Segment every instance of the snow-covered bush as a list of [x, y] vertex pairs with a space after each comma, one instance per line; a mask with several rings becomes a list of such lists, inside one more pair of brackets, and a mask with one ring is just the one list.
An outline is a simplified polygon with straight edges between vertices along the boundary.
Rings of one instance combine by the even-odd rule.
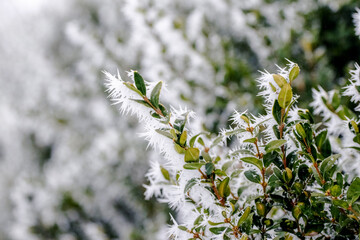
[[[185, 109], [167, 108], [159, 98], [163, 82], [153, 83], [146, 82], [137, 71], [128, 72], [132, 81], [123, 81], [119, 75], [115, 77], [107, 73], [107, 87], [111, 97], [124, 113], [137, 116], [145, 131], [142, 136], [156, 149], [162, 154], [163, 158], [152, 162], [150, 170], [147, 175], [150, 183], [146, 188], [146, 196], [156, 196], [161, 202], [165, 202], [179, 214], [179, 221], [174, 220], [168, 232], [171, 239], [285, 239], [313, 237], [320, 239], [354, 239], [359, 235], [360, 207], [360, 184], [359, 171], [348, 174], [343, 166], [351, 157], [351, 165], [359, 164], [360, 138], [359, 116], [340, 104], [339, 95], [334, 92], [314, 91], [315, 99], [315, 113], [323, 114], [325, 122], [316, 122], [309, 110], [297, 108], [296, 104], [299, 97], [293, 93], [292, 85], [301, 71], [297, 64], [290, 62], [286, 68], [280, 68], [277, 74], [271, 74], [265, 71], [258, 80], [261, 95], [264, 99], [266, 115], [256, 116], [248, 112], [235, 112], [232, 118], [233, 124], [231, 129], [224, 130], [215, 138], [210, 139], [207, 132], [197, 132], [191, 125], [191, 119], [196, 118], [194, 113]], [[351, 95], [353, 103], [359, 102], [359, 67], [357, 65], [343, 95]], [[341, 136], [336, 143], [332, 141], [337, 136]], [[334, 113], [338, 118], [329, 116]], [[234, 140], [229, 146], [229, 139]]]

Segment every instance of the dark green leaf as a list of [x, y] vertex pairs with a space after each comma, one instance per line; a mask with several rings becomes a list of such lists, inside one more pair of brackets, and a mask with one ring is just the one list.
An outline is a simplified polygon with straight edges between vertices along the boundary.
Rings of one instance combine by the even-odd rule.
[[274, 105], [272, 111], [272, 115], [273, 113], [274, 118], [279, 125], [281, 122], [281, 112], [282, 110], [279, 104], [278, 100], [275, 100]]
[[337, 159], [342, 155], [338, 154], [335, 154], [333, 155], [332, 155], [328, 157], [321, 162], [320, 169], [321, 174], [325, 174], [334, 164]]
[[146, 96], [146, 87], [145, 82], [140, 74], [136, 71], [134, 71], [134, 79], [136, 88], [145, 96]]
[[211, 175], [214, 170], [215, 167], [213, 163], [212, 162], [208, 162], [207, 164], [206, 162], [205, 169], [205, 174], [209, 176], [210, 175]]
[[143, 105], [149, 108], [152, 108], [150, 104], [143, 100], [137, 99], [129, 99], [131, 100], [138, 103]]
[[214, 228], [209, 228], [210, 231], [215, 234], [218, 235], [224, 232], [227, 228], [228, 227], [212, 227]]
[[298, 171], [298, 175], [301, 181], [305, 181], [310, 175], [309, 168], [306, 164], [301, 164], [299, 167]]
[[279, 155], [276, 151], [272, 151], [267, 153], [263, 156], [263, 160], [265, 168], [267, 168], [272, 163], [276, 161], [277, 159], [278, 161]]
[[260, 175], [255, 172], [257, 171], [252, 170], [248, 170], [244, 172], [245, 177], [250, 181], [256, 183], [260, 183], [261, 179], [260, 181]]
[[162, 86], [162, 81], [161, 81], [157, 83], [153, 89], [151, 93], [150, 100], [153, 105], [157, 108], [159, 108], [159, 98]]

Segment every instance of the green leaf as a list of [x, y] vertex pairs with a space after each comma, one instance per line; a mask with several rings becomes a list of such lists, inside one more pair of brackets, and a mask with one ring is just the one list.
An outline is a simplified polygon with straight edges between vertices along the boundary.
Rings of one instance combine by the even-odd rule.
[[185, 146], [185, 145], [187, 138], [187, 131], [183, 131], [183, 132], [180, 137], [179, 142], [181, 146]]
[[219, 224], [224, 224], [224, 222], [213, 222], [209, 220], [209, 222], [208, 220], [209, 225], [214, 226], [221, 225]]
[[137, 99], [128, 99], [135, 102], [136, 102], [145, 106], [149, 108], [152, 108], [150, 104], [147, 102], [143, 100]]
[[360, 178], [358, 177], [356, 177], [350, 185], [348, 190], [347, 193], [347, 199], [350, 200], [351, 204], [355, 202], [360, 196]]
[[212, 159], [209, 153], [205, 151], [202, 151], [201, 154], [205, 161], [208, 162], [212, 162]]
[[320, 171], [323, 175], [324, 174], [333, 166], [335, 162], [341, 155], [342, 154], [336, 154], [332, 155], [328, 157], [321, 162], [320, 169]]
[[262, 161], [260, 159], [253, 157], [244, 157], [239, 160], [242, 160], [244, 162], [255, 165], [257, 167], [261, 170], [262, 170], [263, 166]]
[[177, 153], [182, 154], [186, 153], [185, 152], [185, 149], [176, 143], [174, 143], [174, 147]]
[[205, 144], [202, 138], [200, 136], [198, 139], [198, 143], [203, 146], [205, 147]]
[[248, 240], [248, 235], [244, 233], [243, 233], [240, 239], [241, 240]]
[[153, 105], [157, 108], [159, 108], [159, 98], [162, 86], [162, 81], [159, 81], [155, 86], [153, 89], [151, 93], [150, 100]]
[[355, 133], [359, 133], [359, 128], [355, 121], [351, 120], [350, 123]]
[[219, 169], [215, 169], [214, 172], [216, 175], [224, 176], [228, 176], [227, 175], [224, 171]]
[[333, 202], [334, 205], [338, 207], [340, 207], [346, 209], [349, 207], [348, 203], [346, 201], [342, 200], [334, 199]]
[[278, 97], [278, 101], [281, 108], [285, 109], [290, 103], [292, 99], [293, 95], [291, 85], [287, 83], [282, 87]]
[[248, 170], [244, 172], [245, 177], [250, 181], [255, 183], [259, 183], [261, 182], [260, 177], [259, 173], [258, 175], [256, 171], [252, 170]]
[[274, 74], [272, 75], [274, 80], [281, 89], [285, 84], [288, 84], [285, 78], [278, 74]]
[[264, 203], [258, 202], [256, 202], [256, 209], [259, 216], [261, 216], [265, 217], [266, 212], [266, 208]]
[[269, 84], [273, 92], [276, 92], [276, 88], [270, 81]]
[[338, 185], [333, 185], [330, 189], [330, 191], [331, 195], [335, 197], [339, 197], [341, 195], [342, 191], [341, 187]]
[[136, 88], [145, 96], [146, 96], [146, 87], [145, 82], [141, 75], [136, 71], [134, 71], [134, 79]]
[[252, 228], [253, 222], [253, 217], [254, 213], [251, 213], [247, 218], [243, 224], [242, 223], [242, 227], [247, 234], [250, 234], [250, 232]]
[[183, 167], [185, 169], [192, 170], [196, 170], [201, 168], [205, 163], [186, 163], [188, 164], [184, 164]]
[[267, 153], [263, 156], [263, 160], [265, 168], [268, 168], [266, 167], [270, 166], [270, 164], [274, 162], [278, 159], [279, 155], [276, 151], [272, 151]]
[[190, 147], [193, 147], [198, 136], [199, 137], [201, 135], [205, 135], [209, 133], [206, 132], [201, 132], [191, 138], [189, 142]]
[[294, 80], [296, 79], [299, 74], [300, 70], [299, 66], [296, 64], [295, 64], [293, 68], [291, 70], [289, 74], [289, 77], [290, 83]]
[[185, 162], [191, 162], [198, 161], [200, 153], [199, 149], [197, 148], [189, 148], [185, 150], [185, 156], [184, 158]]
[[300, 124], [302, 123], [297, 123], [295, 127], [297, 132], [301, 137], [305, 139], [306, 137], [306, 133], [302, 125]]
[[183, 231], [187, 231], [187, 228], [185, 226], [179, 225], [178, 224], [178, 228]]
[[342, 189], [343, 185], [343, 176], [339, 171], [336, 175], [336, 182]]
[[203, 220], [203, 216], [201, 215], [199, 215], [195, 220], [193, 224], [195, 226], [199, 225]]
[[226, 172], [229, 167], [231, 167], [234, 161], [229, 161], [225, 162], [222, 166], [222, 171]]
[[211, 148], [215, 147], [216, 146], [223, 140], [223, 136], [221, 135], [219, 136], [213, 140], [213, 142], [210, 147]]
[[215, 168], [214, 164], [211, 162], [207, 163], [206, 162], [205, 169], [205, 173], [207, 176], [211, 175]]
[[215, 234], [218, 235], [224, 232], [227, 228], [228, 227], [212, 227], [214, 228], [209, 228], [210, 231]]
[[166, 108], [163, 104], [159, 103], [159, 108], [165, 117], [170, 118], [170, 116]]
[[131, 90], [137, 93], [142, 97], [143, 97], [143, 94], [131, 83], [127, 82], [123, 82], [124, 85]]
[[197, 178], [193, 178], [189, 180], [186, 184], [184, 189], [184, 193], [187, 193], [197, 182]]
[[238, 223], [237, 224], [238, 227], [247, 219], [250, 213], [251, 209], [252, 208], [248, 207], [244, 210], [244, 212], [239, 219]]
[[250, 138], [243, 141], [243, 143], [254, 143], [258, 140], [257, 139], [255, 136], [254, 138]]
[[305, 181], [309, 176], [310, 175], [309, 168], [306, 164], [303, 164], [299, 166], [298, 171], [298, 175], [301, 181]]
[[327, 137], [327, 130], [320, 132], [315, 138], [316, 145], [320, 151], [323, 157], [328, 157], [331, 153], [331, 145]]
[[226, 131], [225, 134], [226, 137], [231, 136], [244, 132], [246, 132], [246, 130], [241, 128], [238, 128], [230, 131]]
[[272, 113], [274, 117], [274, 118], [279, 125], [281, 122], [281, 116], [282, 118], [281, 112], [282, 110], [279, 104], [278, 100], [275, 100], [272, 111]]
[[160, 134], [171, 139], [173, 139], [173, 136], [168, 132], [160, 129], [156, 129], [155, 131]]
[[163, 175], [166, 180], [170, 181], [170, 175], [168, 171], [169, 170], [167, 170], [161, 166], [160, 165], [162, 175]]
[[276, 150], [286, 143], [287, 141], [283, 139], [279, 139], [281, 140], [274, 140], [270, 142], [265, 146], [265, 150], [267, 153], [272, 151]]
[[218, 192], [221, 197], [226, 197], [230, 194], [229, 183], [230, 178], [228, 177], [227, 177], [222, 181], [221, 182], [218, 187]]
[[175, 118], [174, 124], [174, 128], [180, 132], [181, 133], [183, 132], [185, 125], [187, 121], [189, 112], [186, 112], [176, 119]]

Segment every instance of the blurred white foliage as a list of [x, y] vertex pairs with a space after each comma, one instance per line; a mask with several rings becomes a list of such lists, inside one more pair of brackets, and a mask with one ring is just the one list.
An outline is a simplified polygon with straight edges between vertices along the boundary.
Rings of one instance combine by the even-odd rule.
[[[0, 207], [2, 213], [0, 219], [0, 239], [43, 239], [32, 234], [29, 228], [34, 226], [50, 228], [56, 224], [60, 232], [59, 239], [107, 239], [105, 229], [108, 225], [118, 238], [127, 239], [131, 232], [147, 232], [148, 239], [154, 239], [159, 226], [164, 224], [165, 216], [155, 211], [151, 221], [146, 218], [146, 210], [141, 198], [135, 198], [134, 191], [142, 191], [133, 188], [142, 184], [147, 163], [142, 160], [145, 148], [128, 128], [134, 128], [131, 119], [119, 121], [118, 113], [109, 105], [102, 88], [103, 83], [98, 76], [102, 67], [112, 65], [114, 60], [106, 58], [106, 49], [96, 41], [83, 33], [83, 29], [73, 21], [68, 20], [78, 15], [71, 10], [73, 2], [61, 2], [44, 4], [42, 13], [23, 14], [12, 2], [0, 2], [0, 30], [5, 33], [0, 43], [1, 54], [0, 61], [1, 76], [0, 103], [0, 160]], [[78, 212], [62, 203], [67, 195], [83, 208]], [[108, 1], [104, 8], [105, 12], [114, 8], [114, 2]], [[75, 11], [83, 11], [78, 6]], [[110, 24], [117, 22], [115, 17]]]
[[[208, 114], [206, 120], [210, 124], [217, 118], [224, 127], [233, 108], [247, 109], [252, 102], [251, 95], [233, 96], [222, 84], [225, 72], [224, 66], [226, 57], [239, 56], [249, 58], [242, 53], [228, 52], [222, 44], [233, 39], [247, 43], [257, 58], [248, 60], [256, 69], [269, 64], [267, 59], [276, 48], [289, 40], [290, 29], [301, 31], [303, 20], [296, 14], [310, 11], [315, 3], [311, 0], [267, 3], [261, 0], [249, 1], [220, 1], [208, 0], [198, 1], [102, 0], [44, 1], [41, 6], [32, 1], [0, 1], [0, 30], [3, 34], [0, 43], [0, 117], [0, 177], [0, 239], [40, 239], [29, 232], [29, 227], [39, 224], [49, 227], [57, 223], [62, 233], [59, 239], [76, 239], [69, 229], [69, 222], [77, 220], [86, 237], [96, 232], [102, 239], [101, 225], [82, 221], [72, 211], [64, 213], [60, 207], [64, 193], [70, 193], [90, 217], [99, 217], [108, 222], [125, 240], [135, 224], [143, 223], [148, 239], [154, 239], [154, 232], [165, 220], [161, 214], [154, 216], [152, 220], [147, 220], [141, 215], [144, 210], [137, 200], [128, 198], [132, 190], [129, 181], [141, 185], [148, 164], [144, 159], [144, 149], [137, 136], [127, 129], [136, 127], [132, 120], [122, 120], [104, 98], [101, 70], [115, 71], [117, 65], [124, 69], [137, 68], [150, 82], [165, 78], [170, 84], [169, 92], [163, 92], [171, 102], [181, 102], [180, 95], [191, 100], [183, 104], [197, 111], [200, 120], [206, 109], [215, 105], [215, 96], [233, 99], [226, 107], [220, 117], [215, 113]], [[130, 210], [134, 218], [132, 223], [112, 207], [114, 202], [119, 200]], [[147, 196], [159, 194], [152, 183], [159, 181], [149, 172], [150, 185], [146, 187]], [[258, 26], [260, 15], [264, 16], [266, 24]], [[250, 85], [250, 79], [243, 79], [244, 88]], [[265, 36], [271, 40], [271, 46], [266, 45]], [[158, 163], [154, 161], [152, 168], [155, 172]], [[194, 127], [199, 128], [201, 122], [194, 122]], [[174, 195], [164, 196], [165, 202]], [[175, 206], [182, 198], [174, 199]], [[183, 84], [184, 78], [192, 84]], [[156, 159], [158, 155], [154, 154], [150, 157]]]

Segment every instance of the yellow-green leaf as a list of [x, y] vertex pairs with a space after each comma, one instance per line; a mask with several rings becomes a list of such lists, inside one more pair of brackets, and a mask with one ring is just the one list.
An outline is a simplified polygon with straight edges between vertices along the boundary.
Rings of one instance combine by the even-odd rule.
[[198, 160], [199, 158], [200, 152], [198, 148], [187, 148], [189, 149], [185, 150], [185, 156], [184, 158], [185, 162], [193, 162]]
[[289, 74], [289, 78], [290, 82], [291, 82], [296, 79], [299, 74], [300, 70], [299, 66], [296, 64], [295, 64], [293, 68], [291, 70]]
[[306, 133], [303, 127], [299, 122], [295, 127], [297, 132], [302, 138], [306, 138]]
[[185, 149], [176, 143], [174, 143], [174, 147], [177, 153], [178, 152], [180, 154], [184, 154], [185, 153]]
[[183, 131], [183, 133], [181, 134], [179, 142], [181, 146], [184, 146], [186, 142], [187, 138], [187, 131]]
[[262, 161], [260, 159], [253, 157], [244, 157], [239, 160], [241, 160], [247, 163], [252, 164], [259, 168], [261, 171], [263, 167]]
[[281, 89], [285, 84], [288, 84], [285, 78], [278, 74], [274, 74], [272, 75], [274, 80]]
[[167, 171], [164, 167], [160, 166], [162, 175], [163, 175], [165, 179], [169, 181], [170, 179], [170, 175], [168, 171], [168, 169]]
[[247, 207], [242, 215], [239, 219], [238, 224], [237, 222], [237, 226], [239, 226], [246, 220], [250, 213], [251, 209], [250, 207]]
[[230, 178], [229, 180], [229, 177], [227, 177], [219, 184], [218, 188], [218, 192], [221, 197], [223, 197], [227, 195], [228, 190], [227, 190]]
[[355, 133], [359, 133], [359, 129], [358, 126], [355, 121], [351, 120], [350, 122], [355, 132]]
[[279, 92], [278, 100], [280, 107], [285, 109], [290, 103], [292, 99], [293, 95], [291, 86], [289, 85], [291, 84], [286, 83], [281, 89], [280, 94]]

